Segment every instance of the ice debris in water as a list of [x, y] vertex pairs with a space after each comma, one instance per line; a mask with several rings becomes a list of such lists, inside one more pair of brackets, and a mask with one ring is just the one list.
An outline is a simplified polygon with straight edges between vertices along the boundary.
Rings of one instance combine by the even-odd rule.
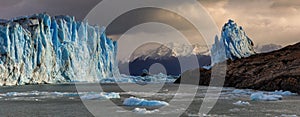
[[123, 74], [119, 76], [121, 77], [106, 78], [101, 80], [100, 82], [103, 83], [173, 83], [176, 79], [176, 77], [160, 73], [161, 74], [156, 74], [143, 77], [139, 76], [132, 76], [125, 75]]
[[236, 105], [250, 105], [250, 103], [245, 101], [238, 101], [232, 104]]
[[101, 99], [111, 99], [120, 98], [120, 97], [119, 93], [110, 92], [98, 92], [100, 93], [94, 92], [46, 92], [32, 91], [30, 92], [9, 92], [2, 94], [0, 94], [1, 97], [9, 98], [20, 97], [43, 97], [47, 98], [47, 97], [51, 98], [58, 97], [70, 97], [74, 98], [75, 97], [79, 97], [84, 100]]
[[251, 100], [256, 101], [260, 100], [261, 101], [275, 101], [280, 100], [284, 97], [282, 96], [289, 96], [298, 95], [295, 93], [293, 93], [289, 91], [284, 91], [280, 90], [280, 91], [277, 90], [273, 92], [256, 92], [252, 90], [247, 89], [241, 90], [243, 89], [236, 89], [231, 92], [231, 93], [235, 95], [241, 96], [245, 95], [248, 96], [250, 95]]
[[99, 93], [89, 93], [81, 96], [79, 97], [83, 100], [88, 100], [103, 99], [116, 99], [120, 98], [120, 97], [119, 93], [113, 93], [115, 92], [108, 93], [103, 92]]
[[[296, 115], [291, 115], [283, 114], [279, 117], [299, 117]], [[277, 117], [277, 116], [276, 115], [276, 117]]]
[[63, 97], [73, 97], [78, 96], [80, 95], [76, 92], [42, 92], [36, 91], [33, 91], [29, 92], [8, 92], [4, 94], [0, 94], [1, 96], [8, 97], [23, 97], [28, 96], [26, 97], [31, 96], [48, 96]]
[[163, 101], [151, 100], [141, 99], [134, 97], [129, 97], [131, 98], [126, 98], [123, 103], [125, 106], [145, 106], [149, 107], [158, 106], [166, 106], [170, 105], [168, 103]]
[[159, 112], [159, 110], [158, 109], [152, 110], [148, 110], [145, 108], [134, 108], [136, 109], [132, 110], [132, 112], [140, 114], [149, 114]]
[[234, 94], [238, 94], [251, 95], [252, 93], [253, 92], [249, 91], [238, 89], [236, 89], [231, 92]]
[[280, 95], [271, 95], [265, 94], [262, 92], [258, 92], [251, 94], [251, 96], [250, 97], [252, 101], [274, 101], [281, 100], [283, 97]]
[[267, 94], [274, 95], [278, 95], [285, 96], [289, 96], [298, 95], [295, 93], [293, 93], [289, 91], [285, 91], [281, 90], [280, 91], [276, 90], [275, 92], [270, 92]]

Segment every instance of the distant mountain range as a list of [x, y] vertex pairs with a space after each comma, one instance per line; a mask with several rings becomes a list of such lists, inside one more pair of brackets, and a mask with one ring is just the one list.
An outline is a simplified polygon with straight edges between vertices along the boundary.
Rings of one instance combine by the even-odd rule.
[[[221, 35], [220, 39], [216, 36], [215, 43], [210, 51], [207, 46], [199, 44], [189, 45], [173, 43], [169, 43], [165, 45], [154, 44], [150, 44], [143, 46], [143, 48], [138, 49], [134, 52], [130, 58], [129, 62], [123, 61], [119, 62], [119, 69], [122, 74], [135, 75], [140, 76], [146, 68], [148, 71], [152, 64], [158, 63], [164, 66], [166, 71], [168, 75], [179, 75], [183, 72], [182, 67], [179, 63], [185, 63], [186, 66], [194, 66], [189, 64], [193, 64], [189, 61], [196, 56], [198, 61], [198, 67], [210, 66], [212, 63], [216, 63], [224, 61], [228, 59], [233, 60], [248, 57], [257, 53], [264, 53], [269, 52], [280, 49], [282, 47], [274, 44], [255, 46], [251, 39], [248, 37], [242, 27], [237, 25], [233, 20], [229, 20], [222, 29]], [[223, 52], [226, 58], [222, 61], [222, 54]], [[211, 59], [211, 53], [214, 56]], [[184, 69], [184, 71], [187, 70], [189, 69]], [[223, 50], [225, 51], [218, 51]]]
[[[155, 58], [151, 57], [146, 58], [142, 57], [137, 58], [132, 61], [128, 62], [121, 62], [119, 63], [119, 67], [120, 73], [125, 74], [137, 76], [139, 76], [144, 73], [143, 72], [145, 69], [149, 71], [149, 69], [153, 64], [158, 63], [164, 66], [167, 75], [172, 75], [176, 76], [180, 75], [183, 71], [190, 70], [188, 69], [181, 69], [184, 68], [189, 68], [189, 66], [194, 66], [196, 65], [191, 65], [195, 63], [189, 61], [195, 61], [195, 57], [197, 59], [198, 65], [196, 66], [200, 67], [206, 66], [210, 65], [211, 61], [211, 57], [206, 55], [190, 55], [188, 56], [181, 56], [177, 57], [173, 56], [164, 56], [158, 57], [156, 56]], [[187, 67], [179, 66], [181, 65], [180, 62], [185, 63], [184, 65]], [[154, 71], [157, 73], [161, 71]]]

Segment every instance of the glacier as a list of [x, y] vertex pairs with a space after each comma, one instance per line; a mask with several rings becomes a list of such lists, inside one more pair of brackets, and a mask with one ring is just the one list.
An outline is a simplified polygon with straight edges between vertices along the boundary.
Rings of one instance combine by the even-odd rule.
[[[256, 52], [254, 50], [254, 44], [252, 40], [248, 37], [242, 27], [237, 25], [234, 21], [230, 19], [227, 23], [223, 26], [220, 40], [218, 36], [216, 36], [215, 41], [211, 49], [212, 60], [212, 64], [214, 64], [222, 62], [229, 59], [232, 60], [234, 60], [251, 56], [252, 55], [256, 54]], [[226, 58], [223, 57], [222, 54], [224, 51], [226, 54]]]
[[10, 20], [0, 20], [0, 86], [9, 85], [19, 85], [30, 84], [51, 83], [81, 81], [97, 81], [104, 78], [118, 76], [119, 72], [116, 59], [117, 47], [117, 42], [112, 40], [106, 36], [104, 27], [94, 26], [89, 25], [87, 22], [82, 22], [76, 21], [74, 17], [68, 16], [55, 16], [53, 17], [45, 13], [41, 14], [36, 14], [29, 16], [18, 17]]

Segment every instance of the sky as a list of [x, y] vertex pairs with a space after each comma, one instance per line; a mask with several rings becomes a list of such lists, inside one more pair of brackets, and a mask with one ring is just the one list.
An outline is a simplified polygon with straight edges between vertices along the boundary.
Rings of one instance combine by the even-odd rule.
[[[300, 32], [300, 0], [198, 0], [206, 9], [216, 23], [219, 29], [230, 19], [233, 19], [238, 25], [242, 26], [249, 37], [253, 40], [256, 45], [271, 44], [276, 44], [284, 46], [299, 42]], [[19, 16], [46, 12], [52, 15], [66, 15], [75, 16], [78, 20], [82, 20], [86, 15], [97, 3], [102, 2], [99, 0], [1, 0], [0, 9], [0, 18], [7, 19]], [[153, 10], [145, 9], [132, 15], [129, 12], [117, 26], [113, 26], [108, 32], [111, 37], [118, 35], [124, 31], [124, 28], [130, 24], [135, 24], [136, 22], [145, 21], [150, 18], [155, 18], [161, 22], [167, 22], [178, 27], [179, 30], [187, 32], [192, 40], [196, 40], [200, 36], [195, 34], [190, 28], [191, 28], [188, 24], [183, 21], [184, 19], [173, 13], [168, 13], [162, 10]], [[162, 40], [162, 38], [171, 38], [175, 40], [182, 38], [179, 36], [175, 36], [177, 32], [165, 26], [163, 26], [154, 30], [140, 29], [144, 26], [140, 26], [128, 32], [124, 38], [128, 39], [137, 40], [143, 38]], [[198, 13], [195, 9], [195, 5], [189, 3], [180, 5], [168, 4], [172, 7], [175, 7], [179, 9], [191, 11], [189, 15], [194, 16]], [[107, 15], [111, 14], [111, 10], [107, 10]], [[116, 2], [116, 8], [121, 5]], [[179, 20], [182, 23], [178, 23]]]

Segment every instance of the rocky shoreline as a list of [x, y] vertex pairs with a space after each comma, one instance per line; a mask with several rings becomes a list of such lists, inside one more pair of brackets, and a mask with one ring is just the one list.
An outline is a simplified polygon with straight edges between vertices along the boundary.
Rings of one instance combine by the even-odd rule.
[[[279, 90], [291, 91], [296, 93], [300, 93], [300, 43], [289, 46], [279, 50], [273, 52], [253, 55], [249, 57], [235, 60], [227, 60], [227, 70], [225, 78], [224, 87], [232, 87], [246, 89], [250, 89], [270, 91]], [[211, 78], [211, 70], [207, 70], [202, 68], [183, 73], [183, 75], [186, 74], [194, 73], [198, 71], [200, 72], [200, 78], [199, 85], [209, 85]], [[180, 78], [174, 82], [176, 83], [180, 83], [181, 78]]]

